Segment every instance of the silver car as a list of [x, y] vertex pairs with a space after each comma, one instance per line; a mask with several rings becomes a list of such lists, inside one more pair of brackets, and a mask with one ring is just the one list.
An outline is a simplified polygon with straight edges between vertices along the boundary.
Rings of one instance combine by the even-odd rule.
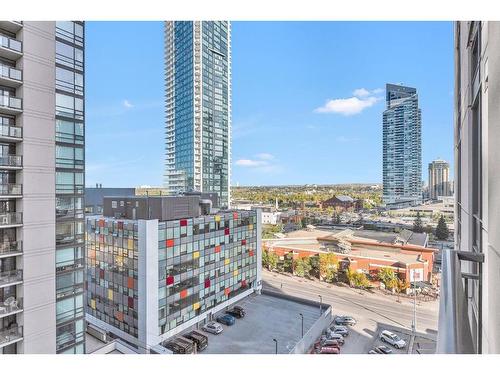
[[391, 345], [398, 349], [402, 349], [406, 346], [406, 342], [403, 340], [397, 335], [387, 330], [385, 330], [381, 332], [380, 337], [381, 341], [382, 341]]
[[334, 325], [333, 325], [328, 328], [328, 329], [330, 332], [339, 334], [343, 336], [344, 337], [348, 336], [349, 332], [348, 328], [346, 326]]
[[221, 333], [222, 331], [223, 333], [223, 328], [221, 324], [214, 322], [209, 322], [202, 327], [202, 330], [216, 335]]

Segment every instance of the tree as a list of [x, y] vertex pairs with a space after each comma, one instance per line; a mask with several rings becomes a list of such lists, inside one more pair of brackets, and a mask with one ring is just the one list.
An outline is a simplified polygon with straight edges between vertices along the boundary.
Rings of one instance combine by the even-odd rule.
[[278, 260], [278, 256], [274, 252], [270, 252], [268, 256], [268, 262], [269, 270], [273, 270], [277, 269]]
[[285, 272], [289, 272], [293, 274], [294, 272], [294, 264], [293, 253], [286, 253], [284, 257], [283, 268]]
[[320, 278], [320, 266], [319, 257], [318, 255], [314, 255], [314, 256], [309, 257], [309, 264], [311, 268], [310, 270], [310, 274], [315, 277]]
[[404, 280], [398, 278], [397, 280], [397, 284], [396, 289], [398, 293], [401, 293], [405, 291], [410, 287], [410, 283], [408, 281]]
[[415, 220], [413, 224], [413, 232], [420, 233], [422, 233], [424, 230], [420, 214], [421, 213], [417, 211], [417, 214]]
[[332, 283], [338, 281], [338, 272], [337, 268], [332, 268], [328, 269], [324, 278], [326, 282]]
[[298, 276], [303, 277], [307, 274], [306, 269], [306, 259], [302, 258], [298, 258], [295, 262], [295, 274]]
[[360, 288], [365, 288], [370, 286], [370, 282], [367, 277], [365, 273], [361, 272], [354, 272], [352, 277], [354, 286]]
[[262, 267], [269, 268], [269, 252], [266, 250], [265, 249], [262, 253]]
[[338, 267], [338, 261], [336, 256], [332, 253], [323, 253], [319, 254], [319, 269], [320, 279], [322, 279], [326, 277], [328, 270], [333, 269], [331, 268], [337, 269]]
[[443, 215], [441, 215], [438, 222], [436, 229], [436, 235], [437, 239], [441, 240], [445, 240], [447, 239], [449, 235], [449, 231]]
[[384, 285], [387, 289], [393, 289], [397, 287], [397, 277], [394, 271], [388, 267], [384, 267], [379, 270], [378, 274], [378, 278]]

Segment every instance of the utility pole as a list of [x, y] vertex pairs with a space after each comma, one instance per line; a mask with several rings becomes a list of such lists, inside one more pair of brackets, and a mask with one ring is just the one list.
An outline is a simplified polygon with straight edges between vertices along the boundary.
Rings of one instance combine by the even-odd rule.
[[414, 284], [414, 301], [413, 305], [414, 309], [413, 310], [413, 319], [412, 330], [414, 334], [416, 331], [416, 289]]
[[299, 313], [299, 314], [301, 317], [301, 327], [302, 339], [304, 336], [304, 317], [302, 313]]

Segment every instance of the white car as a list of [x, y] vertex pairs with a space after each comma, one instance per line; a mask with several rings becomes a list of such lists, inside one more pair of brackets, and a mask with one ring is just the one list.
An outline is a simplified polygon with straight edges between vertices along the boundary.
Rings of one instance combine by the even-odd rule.
[[214, 322], [209, 322], [202, 327], [202, 330], [216, 335], [221, 333], [222, 331], [223, 333], [223, 328], [221, 324]]
[[330, 332], [331, 331], [327, 331], [326, 335], [321, 337], [325, 339], [323, 340], [336, 340], [340, 345], [344, 344], [344, 340], [345, 341], [342, 335]]
[[348, 328], [345, 326], [333, 325], [328, 328], [328, 329], [330, 332], [339, 334], [345, 337], [346, 336], [348, 336], [349, 332]]
[[381, 341], [382, 341], [391, 345], [395, 347], [396, 348], [401, 349], [405, 347], [407, 343], [403, 340], [397, 335], [387, 330], [385, 330], [381, 332], [380, 337]]

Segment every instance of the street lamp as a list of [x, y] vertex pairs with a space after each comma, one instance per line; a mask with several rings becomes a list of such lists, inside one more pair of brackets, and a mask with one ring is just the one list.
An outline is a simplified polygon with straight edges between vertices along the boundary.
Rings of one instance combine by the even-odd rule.
[[273, 340], [275, 343], [275, 354], [278, 354], [278, 343], [277, 339], [273, 338]]
[[322, 296], [320, 295], [318, 295], [320, 299], [320, 316], [322, 313]]
[[301, 317], [301, 327], [302, 339], [304, 336], [304, 317], [302, 313], [299, 313], [299, 314]]

